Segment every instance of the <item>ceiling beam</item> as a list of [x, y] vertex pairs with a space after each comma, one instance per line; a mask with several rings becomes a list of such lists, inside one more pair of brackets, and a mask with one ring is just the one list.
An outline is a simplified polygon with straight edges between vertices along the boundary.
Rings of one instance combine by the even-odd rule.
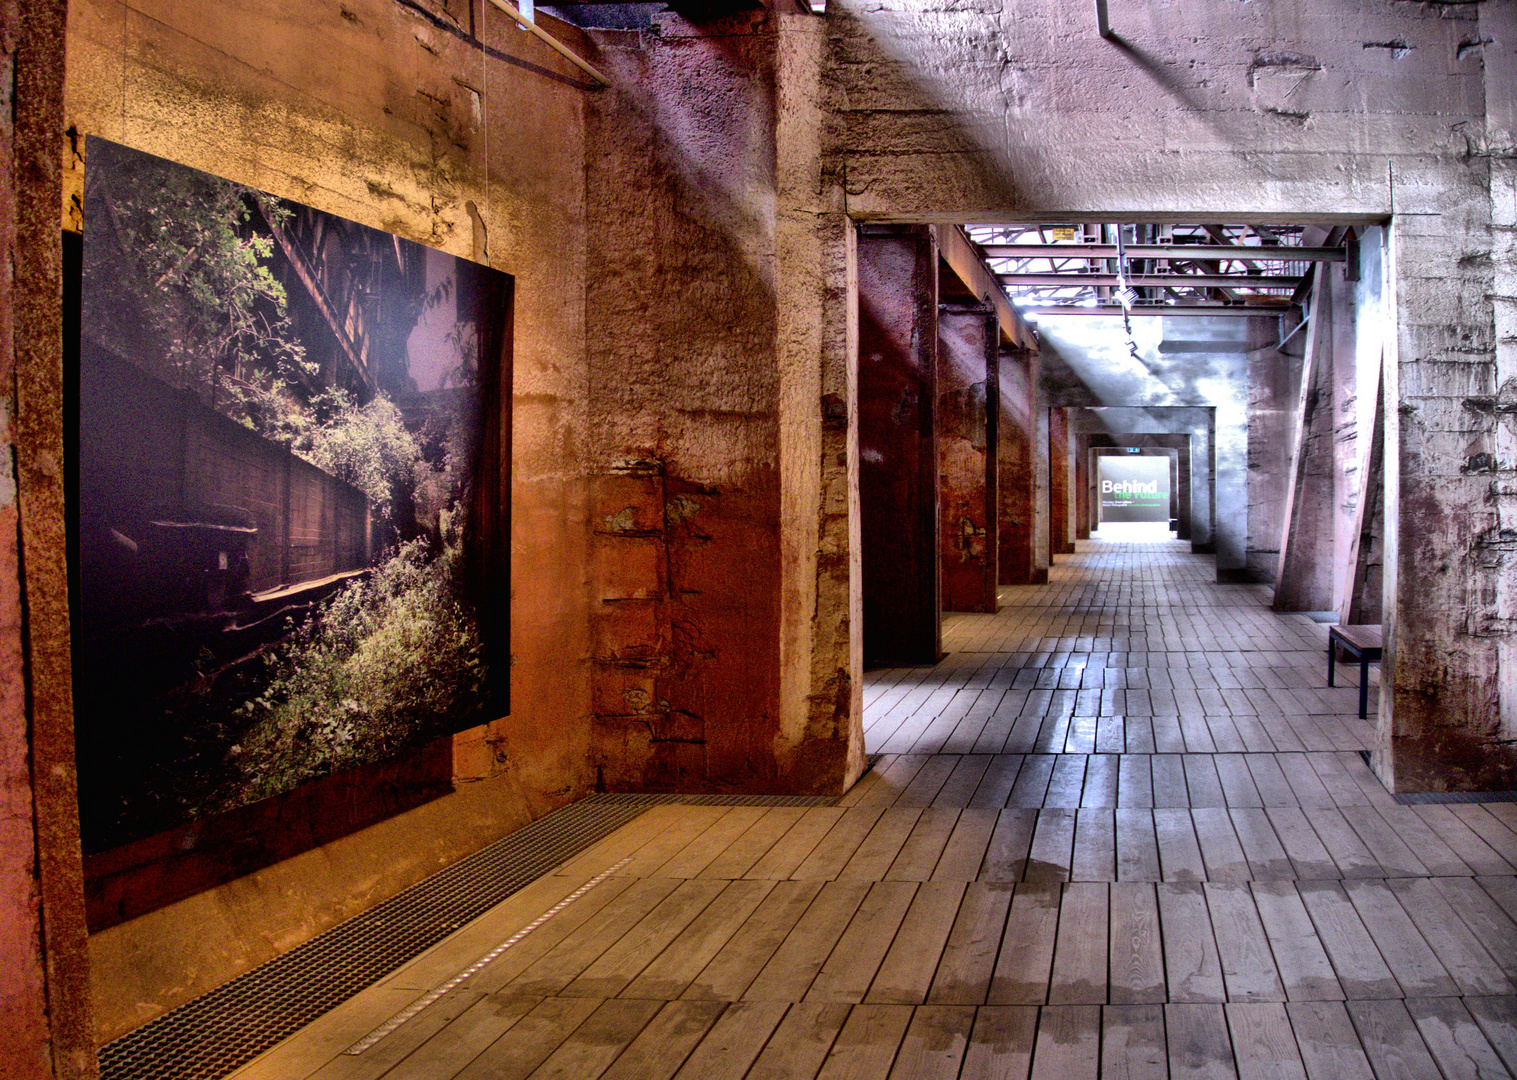
[[[1246, 274], [1203, 274], [1170, 273], [1166, 274], [1135, 275], [1126, 282], [1135, 287], [1195, 287], [1262, 288], [1294, 289], [1302, 279], [1298, 276], [1277, 276]], [[1088, 273], [1055, 273], [1045, 272], [997, 274], [997, 280], [1004, 286], [1046, 286], [1067, 287], [1090, 286], [1115, 286], [1119, 282], [1116, 274]]]
[[1030, 348], [1036, 348], [1036, 339], [979, 254], [975, 245], [960, 226], [938, 226], [936, 232], [940, 256], [971, 293], [980, 300], [992, 304], [997, 312], [1001, 333], [1007, 344]]
[[[1231, 306], [1194, 304], [1190, 305], [1166, 305], [1136, 306], [1130, 311], [1132, 316], [1169, 316], [1277, 317], [1287, 310], [1286, 304], [1273, 305], [1257, 304]], [[1020, 305], [1019, 310], [1025, 315], [1087, 315], [1122, 316], [1123, 310], [1118, 304], [1083, 306], [1076, 304], [1048, 304], [1044, 305]]]
[[[1228, 260], [1345, 262], [1344, 248], [1230, 245], [1175, 244], [1170, 245], [1126, 245], [1126, 254], [1131, 258], [1187, 260]], [[982, 246], [987, 258], [1022, 258], [1113, 259], [1117, 257], [1116, 245], [1071, 243], [1067, 244], [991, 244]]]

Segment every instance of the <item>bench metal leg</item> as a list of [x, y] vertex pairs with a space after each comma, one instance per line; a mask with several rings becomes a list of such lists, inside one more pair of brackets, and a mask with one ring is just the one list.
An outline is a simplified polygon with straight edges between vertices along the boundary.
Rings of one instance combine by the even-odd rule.
[[1327, 685], [1332, 688], [1335, 684], [1334, 678], [1335, 668], [1335, 658], [1336, 650], [1335, 643], [1330, 636], [1328, 647], [1328, 674]]
[[1359, 709], [1359, 715], [1361, 719], [1367, 719], [1367, 698], [1368, 682], [1367, 675], [1370, 662], [1365, 655], [1361, 655], [1360, 666]]

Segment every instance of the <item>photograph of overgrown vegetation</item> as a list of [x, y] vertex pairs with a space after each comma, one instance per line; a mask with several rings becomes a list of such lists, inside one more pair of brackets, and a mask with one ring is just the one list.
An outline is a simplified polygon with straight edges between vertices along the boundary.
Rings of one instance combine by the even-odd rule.
[[304, 782], [384, 758], [497, 715], [504, 709], [503, 614], [486, 601], [501, 594], [505, 480], [500, 474], [501, 374], [510, 298], [510, 277], [403, 239], [92, 137], [88, 142], [80, 300], [73, 536], [76, 723], [85, 847], [97, 851], [285, 792]]

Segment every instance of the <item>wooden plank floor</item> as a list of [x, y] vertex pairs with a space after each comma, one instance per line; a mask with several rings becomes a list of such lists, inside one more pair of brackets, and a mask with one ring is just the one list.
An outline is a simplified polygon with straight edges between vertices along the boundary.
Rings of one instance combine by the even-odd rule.
[[[1003, 589], [1001, 613], [947, 617], [944, 658], [938, 666], [870, 672], [865, 692], [870, 771], [836, 807], [657, 807], [237, 1073], [250, 1078], [748, 1080], [872, 1078], [1287, 1077], [1333, 1080], [1517, 1076], [1517, 814], [1511, 804], [1398, 805], [1359, 758], [1372, 732], [1357, 716], [1356, 670], [1340, 667], [1343, 686], [1325, 686], [1326, 630], [1303, 616], [1273, 614], [1261, 587], [1215, 584], [1212, 561], [1176, 544], [1081, 543], [1041, 587]], [[590, 882], [596, 883], [359, 1056], [343, 1051], [426, 992], [444, 984]]]

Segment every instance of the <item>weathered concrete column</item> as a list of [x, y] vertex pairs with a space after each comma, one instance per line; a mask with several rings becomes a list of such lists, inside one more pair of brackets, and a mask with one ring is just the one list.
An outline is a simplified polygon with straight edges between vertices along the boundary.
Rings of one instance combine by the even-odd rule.
[[1318, 266], [1312, 293], [1306, 344], [1292, 424], [1292, 451], [1284, 493], [1285, 499], [1273, 608], [1278, 611], [1322, 611], [1333, 607], [1336, 487], [1339, 473], [1335, 435], [1334, 281], [1330, 268]]
[[779, 371], [780, 511], [781, 569], [780, 720], [776, 751], [781, 779], [790, 790], [844, 791], [865, 769], [862, 723], [862, 588], [858, 486], [858, 409], [850, 408], [857, 371], [857, 285], [855, 231], [844, 213], [840, 177], [824, 173], [821, 72], [826, 43], [826, 23], [810, 15], [783, 14], [779, 16], [776, 137], [776, 358]]
[[1073, 511], [1074, 515], [1074, 532], [1076, 539], [1089, 539], [1091, 535], [1093, 516], [1093, 506], [1090, 494], [1091, 482], [1089, 464], [1089, 456], [1084, 439], [1079, 439], [1072, 448], [1074, 483]]
[[857, 240], [858, 320], [858, 422], [864, 654], [866, 663], [934, 663], [941, 656], [941, 614], [938, 549], [938, 464], [936, 415], [938, 331], [937, 250], [931, 227], [872, 228]]
[[945, 304], [939, 308], [938, 399], [939, 506], [942, 600], [944, 611], [995, 612], [997, 608], [998, 513], [998, 471], [997, 467], [998, 409], [987, 408], [987, 389], [998, 385], [999, 324], [994, 309], [983, 305]]
[[[1373, 762], [1381, 778], [1396, 792], [1517, 788], [1517, 543], [1517, 428], [1509, 404], [1517, 401], [1517, 350], [1499, 344], [1501, 331], [1511, 334], [1517, 287], [1510, 236], [1516, 215], [1511, 174], [1492, 175], [1499, 157], [1466, 157], [1449, 152], [1446, 157], [1396, 163], [1391, 172], [1396, 216], [1388, 231], [1390, 302], [1397, 334], [1387, 355], [1385, 429], [1384, 675]], [[1517, 20], [1505, 6], [1490, 17], [1501, 20], [1501, 41], [1510, 42]], [[1487, 92], [1513, 93], [1511, 83], [1497, 83], [1487, 68]]]
[[0, 404], [5, 483], [0, 486], [0, 651], [4, 693], [0, 700], [0, 919], [0, 1075], [17, 1080], [54, 1080], [95, 1075], [94, 1028], [90, 1005], [72, 717], [64, 505], [62, 269], [60, 242], [61, 143], [63, 123], [65, 5], [59, 0], [3, 0], [0, 5], [0, 54], [7, 76], [3, 91], [11, 103], [0, 131], [0, 244], [6, 272], [0, 275], [0, 375], [7, 390]]
[[1060, 407], [1049, 408], [1049, 459], [1050, 465], [1049, 512], [1050, 556], [1074, 553], [1072, 490], [1073, 473], [1070, 449], [1070, 435], [1067, 409]]
[[999, 365], [1000, 400], [999, 481], [1000, 513], [999, 532], [999, 584], [1030, 584], [1037, 581], [1035, 559], [1037, 437], [1038, 364], [1036, 351], [1020, 348], [1008, 348], [1001, 351]]
[[1390, 176], [1396, 215], [1387, 234], [1389, 304], [1397, 331], [1385, 354], [1384, 464], [1385, 510], [1383, 614], [1387, 634], [1374, 764], [1385, 784], [1398, 791], [1517, 788], [1517, 543], [1517, 423], [1511, 408], [1517, 401], [1517, 166], [1517, 11], [1509, 5], [1485, 5], [1479, 16], [1487, 118], [1480, 155], [1471, 157], [1464, 142], [1433, 158], [1394, 162]]
[[[1034, 431], [1033, 436], [1033, 452], [1034, 516], [1033, 523], [1032, 584], [1047, 584], [1051, 559], [1050, 547], [1051, 543], [1049, 503], [1050, 480], [1049, 415], [1045, 400], [1039, 395], [1033, 402]], [[1036, 392], [1039, 384], [1036, 378], [1033, 384]]]

